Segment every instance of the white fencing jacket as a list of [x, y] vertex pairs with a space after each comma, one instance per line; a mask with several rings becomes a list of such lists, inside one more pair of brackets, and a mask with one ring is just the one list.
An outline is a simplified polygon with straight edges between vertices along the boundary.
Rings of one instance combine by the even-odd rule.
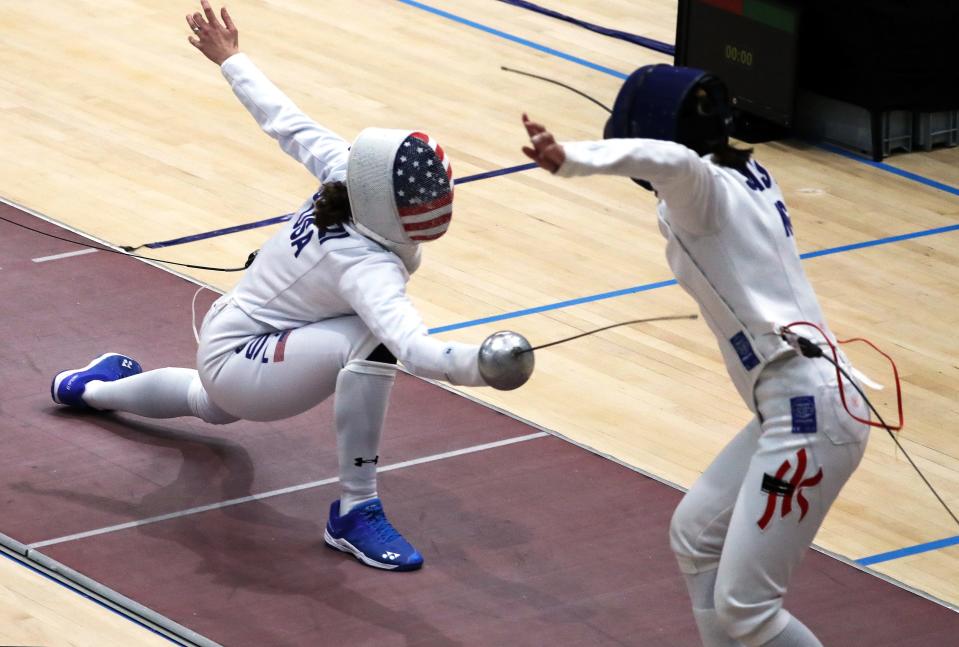
[[[347, 225], [320, 230], [314, 225], [313, 204], [322, 187], [260, 249], [253, 263], [227, 298], [251, 318], [276, 330], [287, 330], [338, 316], [358, 315], [372, 332], [411, 372], [425, 377], [445, 380], [455, 384], [476, 386], [485, 384], [478, 370], [478, 346], [433, 339], [406, 293], [406, 284], [418, 264], [418, 255], [403, 259]], [[281, 148], [304, 165], [322, 183], [345, 180], [350, 144], [305, 115], [243, 54], [236, 54], [222, 63], [221, 70], [235, 94], [265, 132], [278, 141]]]
[[[658, 210], [660, 229], [667, 240], [666, 258], [680, 285], [695, 299], [709, 328], [715, 334], [730, 377], [746, 404], [755, 412], [754, 387], [758, 375], [768, 363], [793, 349], [778, 336], [779, 327], [799, 320], [820, 324], [834, 343], [813, 290], [802, 267], [782, 193], [770, 174], [757, 161], [749, 161], [746, 173], [718, 165], [677, 143], [646, 139], [613, 139], [604, 141], [563, 143], [567, 159], [556, 174], [567, 177], [600, 174], [620, 175], [650, 181], [660, 199]], [[796, 331], [809, 334], [811, 328]]]

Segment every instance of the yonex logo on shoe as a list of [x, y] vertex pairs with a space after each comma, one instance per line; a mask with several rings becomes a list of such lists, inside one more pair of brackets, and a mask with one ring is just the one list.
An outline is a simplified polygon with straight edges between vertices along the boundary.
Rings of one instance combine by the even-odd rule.
[[126, 369], [132, 369], [133, 367], [133, 363], [131, 359], [126, 358], [121, 361], [121, 363], [122, 367]]
[[401, 556], [399, 555], [401, 554], [393, 552], [389, 551], [386, 551], [382, 556], [382, 558], [387, 559], [394, 560]]

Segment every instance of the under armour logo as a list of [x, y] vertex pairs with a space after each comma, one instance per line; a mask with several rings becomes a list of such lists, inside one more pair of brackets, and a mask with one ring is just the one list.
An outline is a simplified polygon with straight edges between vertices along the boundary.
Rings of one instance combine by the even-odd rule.
[[371, 459], [365, 459], [361, 457], [356, 457], [354, 460], [354, 465], [357, 467], [361, 467], [362, 465], [367, 463], [378, 464], [378, 455]]
[[769, 493], [764, 513], [757, 523], [764, 531], [774, 516], [778, 497], [782, 499], [781, 518], [785, 517], [792, 511], [792, 503], [794, 495], [800, 510], [799, 523], [803, 520], [808, 511], [809, 505], [802, 492], [802, 488], [816, 486], [822, 479], [823, 475], [821, 467], [817, 473], [809, 478], [804, 479], [807, 462], [806, 449], [800, 449], [797, 453], [797, 464], [796, 469], [790, 480], [786, 482], [785, 477], [791, 466], [790, 460], [785, 460], [774, 475], [764, 474], [762, 486], [762, 491]]
[[400, 555], [401, 554], [389, 551], [386, 551], [381, 557], [385, 559], [396, 560]]

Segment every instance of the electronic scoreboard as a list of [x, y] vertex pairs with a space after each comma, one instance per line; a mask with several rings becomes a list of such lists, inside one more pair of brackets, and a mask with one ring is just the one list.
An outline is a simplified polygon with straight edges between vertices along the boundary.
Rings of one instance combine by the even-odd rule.
[[676, 41], [675, 64], [704, 69], [718, 75], [728, 86], [738, 122], [755, 125], [760, 120], [750, 119], [749, 114], [788, 129], [793, 125], [796, 98], [799, 15], [798, 1], [776, 0], [680, 0]]

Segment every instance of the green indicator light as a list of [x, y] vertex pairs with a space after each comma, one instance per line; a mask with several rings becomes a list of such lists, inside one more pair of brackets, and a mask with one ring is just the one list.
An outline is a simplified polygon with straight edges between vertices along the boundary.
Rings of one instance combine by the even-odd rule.
[[762, 23], [768, 26], [791, 33], [795, 33], [796, 25], [796, 17], [795, 13], [783, 7], [760, 0], [744, 0], [743, 7], [743, 15], [758, 22]]

